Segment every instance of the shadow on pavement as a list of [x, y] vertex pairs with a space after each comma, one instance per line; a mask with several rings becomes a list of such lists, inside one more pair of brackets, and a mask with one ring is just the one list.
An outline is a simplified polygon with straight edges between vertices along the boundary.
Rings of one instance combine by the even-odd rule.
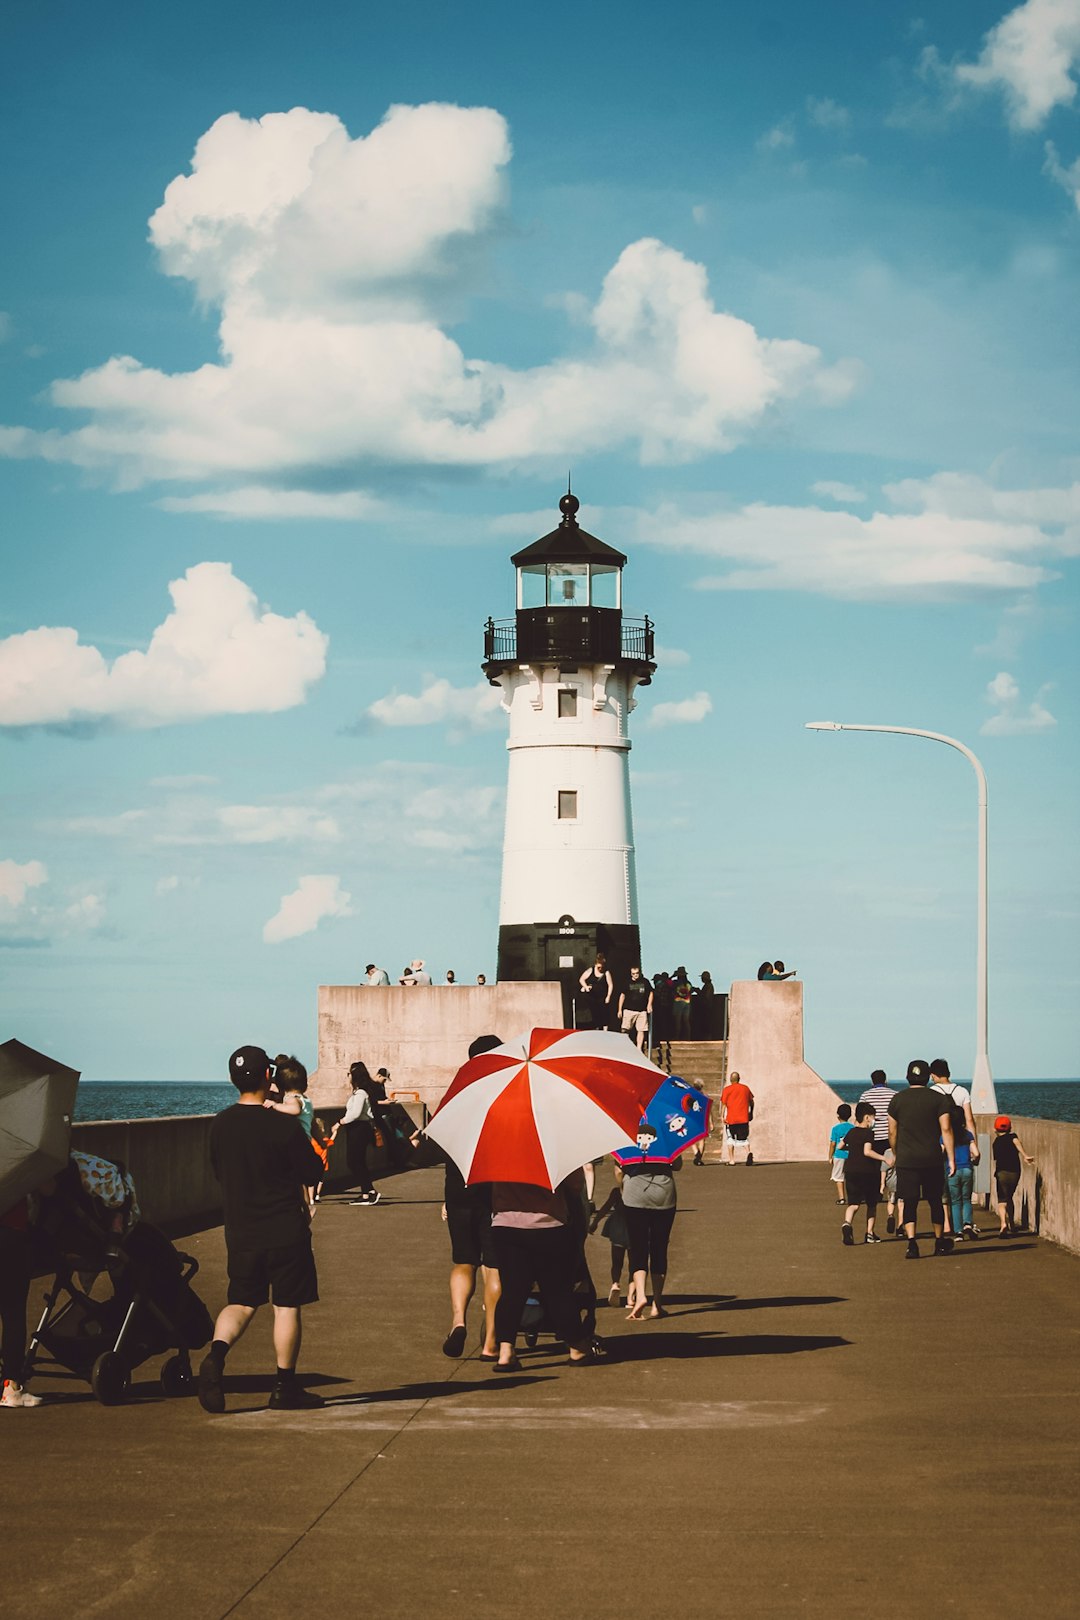
[[356, 1395], [330, 1398], [326, 1404], [329, 1409], [396, 1402], [421, 1402], [461, 1394], [469, 1394], [484, 1390], [521, 1387], [551, 1381], [542, 1374], [524, 1371], [520, 1374], [487, 1376], [480, 1380], [431, 1381], [419, 1382], [373, 1391], [365, 1391]]
[[650, 1332], [627, 1334], [617, 1341], [617, 1361], [622, 1362], [673, 1359], [695, 1359], [731, 1356], [788, 1354], [848, 1346], [851, 1342], [838, 1335], [757, 1335], [731, 1336], [719, 1333]]

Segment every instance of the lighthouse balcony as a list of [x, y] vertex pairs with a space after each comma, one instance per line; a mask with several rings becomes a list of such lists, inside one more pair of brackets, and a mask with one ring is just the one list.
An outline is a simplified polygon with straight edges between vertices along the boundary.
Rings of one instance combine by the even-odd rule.
[[651, 619], [628, 619], [618, 611], [593, 608], [576, 611], [563, 608], [520, 610], [515, 619], [497, 621], [490, 619], [486, 622], [484, 668], [489, 677], [508, 664], [567, 664], [618, 663], [642, 666], [642, 684], [646, 684], [654, 665], [654, 628]]

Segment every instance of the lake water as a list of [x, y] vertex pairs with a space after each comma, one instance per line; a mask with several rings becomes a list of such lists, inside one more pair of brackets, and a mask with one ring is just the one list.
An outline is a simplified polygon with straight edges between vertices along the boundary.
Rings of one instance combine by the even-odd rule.
[[[75, 1117], [79, 1121], [155, 1118], [214, 1113], [228, 1106], [237, 1096], [230, 1083], [143, 1082], [81, 1082], [78, 1090]], [[995, 1083], [1000, 1109], [1021, 1116], [1080, 1123], [1080, 1080], [1048, 1080], [1016, 1081], [1000, 1080]], [[841, 1100], [854, 1103], [869, 1084], [869, 1080], [829, 1082]]]

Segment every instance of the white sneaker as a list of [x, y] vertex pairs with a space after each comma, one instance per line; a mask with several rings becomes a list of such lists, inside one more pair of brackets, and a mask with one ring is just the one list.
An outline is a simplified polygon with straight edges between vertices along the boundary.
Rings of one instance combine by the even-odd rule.
[[39, 1406], [43, 1403], [41, 1398], [33, 1394], [12, 1380], [5, 1380], [2, 1395], [0, 1399], [0, 1406], [14, 1408], [30, 1408]]

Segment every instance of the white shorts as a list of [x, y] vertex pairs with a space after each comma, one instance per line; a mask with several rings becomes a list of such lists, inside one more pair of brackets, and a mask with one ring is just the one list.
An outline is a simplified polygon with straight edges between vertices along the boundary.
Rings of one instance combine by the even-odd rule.
[[844, 1180], [847, 1160], [835, 1157], [833, 1158], [831, 1170], [831, 1181], [839, 1183]]
[[624, 1009], [622, 1016], [621, 1031], [627, 1033], [633, 1030], [640, 1033], [646, 1031], [648, 1022], [648, 1015], [646, 1011], [636, 1011], [629, 1009]]

